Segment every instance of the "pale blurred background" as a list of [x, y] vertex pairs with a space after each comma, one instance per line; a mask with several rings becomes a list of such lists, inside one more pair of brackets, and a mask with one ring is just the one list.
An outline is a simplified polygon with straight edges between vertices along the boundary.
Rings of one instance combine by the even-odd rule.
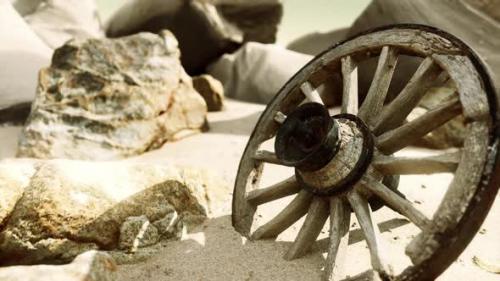
[[[283, 0], [284, 12], [282, 22], [279, 29], [278, 36], [278, 43], [285, 45], [295, 39], [301, 36], [315, 31], [320, 32], [326, 32], [338, 29], [344, 27], [349, 27], [370, 2], [369, 0], [353, 0], [349, 1], [341, 0], [316, 0], [312, 1], [296, 0]], [[103, 22], [108, 19], [123, 0], [97, 0], [97, 2]]]

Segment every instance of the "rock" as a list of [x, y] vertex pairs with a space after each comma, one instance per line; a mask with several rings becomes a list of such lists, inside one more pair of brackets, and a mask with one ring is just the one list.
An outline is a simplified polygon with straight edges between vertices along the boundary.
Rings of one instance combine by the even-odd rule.
[[118, 248], [122, 224], [130, 217], [145, 216], [151, 223], [163, 219], [174, 210], [182, 218], [187, 217], [204, 218], [218, 208], [222, 198], [228, 196], [224, 192], [224, 182], [206, 172], [190, 169], [178, 169], [170, 166], [135, 163], [126, 161], [110, 162], [91, 162], [68, 160], [49, 160], [39, 162], [36, 166], [36, 171], [32, 177], [29, 186], [25, 188], [23, 196], [18, 201], [7, 222], [0, 233], [0, 264], [30, 264], [44, 262], [68, 262], [77, 254], [89, 249], [113, 250]]
[[4, 267], [0, 268], [0, 280], [5, 281], [110, 281], [117, 280], [116, 273], [117, 267], [113, 259], [106, 253], [95, 251], [88, 251], [76, 257], [70, 264], [64, 265], [41, 265]]
[[[497, 14], [500, 9], [500, 2], [496, 1], [463, 0], [451, 1], [440, 1], [424, 0], [420, 1], [404, 0], [373, 0], [370, 4], [354, 23], [349, 31], [349, 36], [378, 27], [394, 24], [413, 23], [429, 25], [446, 31], [460, 38], [477, 52], [490, 68], [490, 74], [495, 87], [500, 91], [500, 55], [498, 51], [500, 44], [500, 36], [491, 36], [491, 34], [500, 34], [500, 24], [494, 17], [476, 10], [470, 3], [485, 7], [481, 10]], [[410, 60], [400, 56], [398, 69], [393, 78], [392, 89], [401, 89], [418, 65], [419, 60]], [[372, 68], [359, 68], [360, 90], [365, 92], [371, 76], [363, 74], [363, 72], [371, 72], [376, 67], [377, 60], [371, 62]], [[367, 77], [363, 81], [362, 77]]]
[[260, 103], [268, 103], [275, 95], [280, 88], [302, 67], [314, 57], [287, 50], [277, 45], [263, 44], [251, 42], [246, 44], [234, 54], [227, 54], [208, 67], [208, 73], [223, 83], [226, 96], [232, 98], [245, 101]]
[[248, 42], [253, 41], [263, 43], [272, 43], [276, 42], [277, 31], [283, 15], [283, 7], [280, 0], [240, 1], [242, 0], [219, 0], [215, 2], [217, 8], [225, 19], [234, 24], [243, 32], [244, 36], [243, 41]]
[[100, 38], [104, 37], [104, 33], [100, 21], [95, 0], [46, 0], [40, 1], [36, 0], [33, 2], [39, 2], [35, 10], [30, 12], [31, 7], [24, 16], [25, 20], [41, 39], [52, 48], [57, 48], [63, 45], [67, 41], [71, 39]]
[[160, 235], [166, 238], [175, 238], [179, 239], [181, 238], [184, 226], [183, 222], [173, 207], [171, 207], [171, 211], [168, 212], [163, 218], [158, 220], [153, 223], [157, 230]]
[[221, 82], [209, 75], [202, 75], [193, 78], [193, 85], [197, 92], [202, 96], [205, 101], [207, 105], [208, 111], [222, 111], [224, 104], [224, 89]]
[[206, 104], [192, 86], [191, 78], [185, 73], [180, 63], [176, 39], [170, 32], [165, 31], [158, 35], [143, 33], [118, 39], [104, 39], [72, 40], [54, 52], [51, 67], [41, 70], [36, 98], [29, 118], [19, 140], [18, 157], [83, 159], [100, 160], [116, 159], [141, 153], [158, 147], [167, 141], [176, 139], [188, 132], [199, 132], [205, 123], [206, 113]]
[[[22, 17], [16, 12], [9, 2], [5, 0], [0, 0], [0, 43], [0, 82], [0, 112], [2, 123], [15, 119], [18, 110], [11, 110], [20, 104], [26, 104], [29, 112], [29, 105], [35, 97], [36, 79], [39, 69], [50, 64], [50, 58], [52, 51], [49, 47], [44, 44], [24, 21]], [[4, 115], [9, 112], [9, 116]]]
[[43, 0], [10, 0], [13, 6], [20, 15], [23, 16], [34, 12], [39, 5]]
[[189, 74], [198, 74], [203, 73], [206, 66], [223, 54], [233, 52], [246, 41], [257, 41], [265, 43], [275, 43], [277, 28], [282, 16], [282, 6], [280, 1], [274, 0], [247, 1], [231, 0], [220, 1], [192, 0], [161, 1], [155, 0], [128, 0], [115, 13], [107, 23], [107, 36], [115, 37], [133, 34], [142, 31], [158, 32], [163, 29], [170, 29], [179, 40], [182, 56], [182, 63]]
[[35, 172], [33, 162], [29, 161], [9, 160], [5, 160], [0, 163], [0, 229], [2, 229], [6, 219], [9, 217], [17, 202], [21, 197], [25, 189], [28, 185], [31, 177]]
[[123, 223], [120, 229], [120, 235], [118, 249], [126, 250], [133, 253], [139, 248], [141, 248], [152, 245], [157, 243], [159, 239], [159, 234], [158, 230], [155, 226], [151, 224], [146, 216], [142, 215], [143, 216], [131, 217], [127, 218]]
[[288, 44], [287, 49], [298, 52], [306, 54], [315, 56], [326, 50], [336, 44], [346, 39], [349, 28], [343, 28], [324, 33], [318, 32], [311, 33], [300, 37]]

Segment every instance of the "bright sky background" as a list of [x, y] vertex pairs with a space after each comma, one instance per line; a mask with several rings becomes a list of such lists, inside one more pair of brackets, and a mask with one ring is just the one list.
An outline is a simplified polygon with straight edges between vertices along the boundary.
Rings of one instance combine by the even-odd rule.
[[[284, 16], [278, 34], [278, 42], [285, 44], [302, 35], [316, 31], [325, 32], [344, 27], [349, 26], [364, 9], [369, 4], [370, 0], [282, 0], [284, 5]], [[125, 0], [96, 0], [100, 9], [102, 19], [105, 20], [113, 10], [115, 6]]]

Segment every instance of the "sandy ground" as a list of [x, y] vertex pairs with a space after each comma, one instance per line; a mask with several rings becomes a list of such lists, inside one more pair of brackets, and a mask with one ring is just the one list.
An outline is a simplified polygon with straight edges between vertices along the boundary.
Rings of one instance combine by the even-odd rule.
[[[282, 258], [300, 228], [301, 220], [274, 241], [247, 241], [232, 229], [230, 214], [230, 202], [233, 184], [241, 154], [246, 144], [248, 137], [264, 107], [258, 105], [229, 101], [225, 112], [209, 113], [210, 132], [195, 135], [174, 143], [168, 143], [158, 150], [130, 159], [130, 161], [165, 163], [209, 169], [218, 174], [228, 182], [227, 193], [227, 201], [218, 213], [188, 234], [180, 241], [167, 242], [152, 258], [144, 262], [119, 267], [119, 280], [129, 281], [157, 280], [320, 280], [326, 250], [328, 229], [325, 227], [312, 253], [298, 260], [286, 261]], [[472, 262], [473, 255], [500, 264], [500, 224], [500, 205], [497, 200], [480, 232], [460, 257], [438, 280], [500, 280], [500, 276], [485, 271]], [[404, 247], [419, 230], [401, 216], [386, 208], [382, 208], [374, 214], [379, 225], [387, 251], [387, 256], [397, 272], [409, 265], [409, 260], [404, 254]], [[431, 176], [406, 176], [401, 178], [400, 189], [426, 215], [431, 216], [444, 193], [451, 176], [445, 173]], [[369, 268], [369, 253], [356, 220], [352, 215], [348, 255], [346, 263], [346, 274], [352, 276]], [[0, 129], [0, 138], [3, 144], [0, 148], [0, 158], [12, 157], [16, 141], [13, 137], [19, 132], [20, 128], [5, 127]], [[289, 198], [264, 205], [257, 213], [257, 225], [263, 223], [269, 219], [285, 205]], [[288, 176], [292, 172], [286, 168], [273, 166], [264, 173], [264, 185], [273, 183]], [[429, 154], [429, 150], [411, 149], [403, 154]]]

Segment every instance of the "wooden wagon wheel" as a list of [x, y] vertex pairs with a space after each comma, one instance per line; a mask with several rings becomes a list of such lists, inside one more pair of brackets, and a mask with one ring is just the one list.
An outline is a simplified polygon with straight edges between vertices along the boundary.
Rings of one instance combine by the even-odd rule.
[[[348, 240], [351, 211], [355, 214], [368, 246], [372, 268], [358, 277], [375, 276], [388, 280], [432, 280], [443, 272], [459, 255], [475, 234], [487, 213], [498, 190], [499, 164], [497, 151], [499, 139], [497, 107], [498, 100], [484, 67], [471, 50], [455, 37], [433, 28], [417, 25], [399, 25], [379, 29], [359, 35], [334, 46], [318, 56], [295, 75], [279, 92], [263, 113], [252, 134], [242, 157], [234, 189], [232, 221], [236, 230], [251, 239], [275, 238], [305, 215], [304, 223], [286, 255], [286, 259], [298, 258], [308, 252], [329, 218], [329, 248], [324, 270], [325, 280], [339, 280]], [[379, 229], [372, 216], [371, 200], [376, 199], [403, 215], [421, 230], [406, 247], [405, 253], [411, 260], [411, 264], [399, 273], [392, 272], [386, 260]], [[393, 187], [388, 187], [383, 179], [393, 175], [424, 175], [445, 172], [454, 176], [439, 206], [432, 217], [427, 217]], [[393, 155], [457, 116], [463, 118], [466, 129], [463, 146], [454, 151], [440, 152], [428, 157], [402, 157]], [[394, 98], [386, 95], [400, 55], [422, 58], [420, 65], [404, 88]], [[330, 117], [322, 105], [322, 84], [333, 75], [341, 75], [343, 88], [341, 114]], [[408, 120], [408, 116], [430, 89], [445, 84], [454, 89], [445, 101], [414, 120]], [[287, 196], [295, 196], [276, 216], [252, 232], [254, 216], [258, 206]], [[264, 165], [294, 166], [295, 175], [289, 179], [268, 187], [259, 187]], [[371, 85], [364, 98], [358, 94], [358, 69], [363, 61], [378, 56], [378, 63]], [[275, 137], [275, 151], [263, 150], [261, 144]]]

